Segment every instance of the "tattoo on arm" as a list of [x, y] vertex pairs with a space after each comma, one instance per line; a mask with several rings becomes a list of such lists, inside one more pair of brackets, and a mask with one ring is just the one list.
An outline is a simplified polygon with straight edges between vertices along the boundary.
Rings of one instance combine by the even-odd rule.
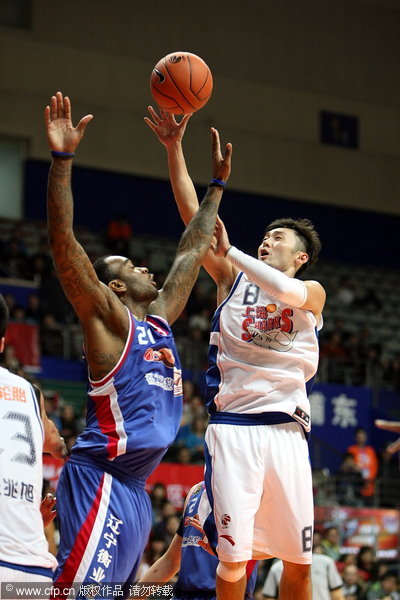
[[172, 323], [182, 311], [195, 282], [202, 262], [209, 248], [214, 232], [217, 214], [222, 195], [222, 189], [215, 187], [209, 187], [199, 209], [185, 230], [179, 244], [176, 257], [163, 288], [163, 293], [165, 300], [168, 319]]
[[87, 255], [76, 239], [73, 232], [73, 200], [71, 186], [71, 171], [72, 161], [67, 161], [61, 160], [53, 160], [50, 170], [48, 184], [48, 199], [47, 203], [48, 217], [48, 231], [51, 250], [57, 273], [64, 290], [68, 298], [73, 305], [78, 315], [93, 304], [102, 294], [97, 276]]

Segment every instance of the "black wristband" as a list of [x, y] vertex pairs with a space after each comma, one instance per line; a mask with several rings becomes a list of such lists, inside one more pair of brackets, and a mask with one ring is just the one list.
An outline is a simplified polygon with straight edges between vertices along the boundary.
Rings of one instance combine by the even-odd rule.
[[62, 152], [60, 151], [51, 150], [51, 153], [52, 157], [64, 159], [69, 159], [74, 158], [75, 154], [75, 153]]

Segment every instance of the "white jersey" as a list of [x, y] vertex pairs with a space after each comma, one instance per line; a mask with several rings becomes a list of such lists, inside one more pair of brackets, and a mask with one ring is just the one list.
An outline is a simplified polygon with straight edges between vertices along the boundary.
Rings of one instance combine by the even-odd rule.
[[32, 386], [24, 379], [0, 367], [0, 539], [0, 564], [9, 563], [29, 567], [38, 567], [53, 570], [57, 564], [56, 559], [49, 553], [40, 510], [42, 483], [42, 458], [44, 435], [39, 406]]
[[217, 309], [213, 318], [209, 354], [210, 364], [207, 374], [207, 402], [210, 412], [217, 411], [252, 414], [271, 412], [288, 413], [310, 431], [310, 407], [307, 392], [318, 368], [318, 332], [323, 323], [318, 323], [312, 312], [294, 307], [272, 298], [240, 272], [227, 298]]

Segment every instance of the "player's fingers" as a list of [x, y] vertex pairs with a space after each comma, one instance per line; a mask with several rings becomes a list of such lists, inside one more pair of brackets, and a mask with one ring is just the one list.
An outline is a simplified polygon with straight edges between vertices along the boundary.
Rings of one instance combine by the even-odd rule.
[[71, 107], [71, 103], [69, 98], [67, 95], [64, 99], [64, 114], [65, 118], [72, 121]]
[[[155, 110], [152, 106], [148, 106], [148, 110], [150, 114], [154, 121], [158, 124], [160, 123], [162, 119], [159, 116]], [[160, 109], [160, 113], [162, 110], [163, 109]]]
[[57, 119], [57, 101], [56, 96], [52, 96], [50, 102], [50, 116], [52, 121]]
[[155, 132], [157, 131], [157, 125], [151, 120], [147, 117], [144, 117], [144, 120], [149, 127]]
[[51, 122], [50, 113], [50, 107], [51, 106], [47, 105], [44, 110], [44, 116], [45, 126], [47, 127], [49, 126]]
[[220, 140], [218, 131], [214, 128], [212, 126], [211, 130], [212, 140], [212, 149], [213, 159], [222, 160], [222, 158], [220, 146]]
[[230, 164], [231, 160], [232, 152], [232, 145], [231, 143], [227, 143], [225, 149], [225, 154], [224, 159], [226, 163]]
[[80, 120], [76, 128], [79, 132], [82, 136], [88, 123], [93, 119], [93, 115], [89, 114], [91, 115], [87, 115]]
[[189, 113], [184, 115], [180, 122], [180, 126], [184, 128], [186, 128], [186, 126], [193, 113]]
[[57, 104], [57, 118], [63, 118], [64, 116], [64, 107], [63, 96], [61, 92], [59, 90], [56, 94]]

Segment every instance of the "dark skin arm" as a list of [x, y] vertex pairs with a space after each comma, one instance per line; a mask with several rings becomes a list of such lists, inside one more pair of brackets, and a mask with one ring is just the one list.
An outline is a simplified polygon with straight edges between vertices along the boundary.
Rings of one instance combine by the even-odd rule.
[[[81, 245], [77, 242], [73, 230], [73, 200], [71, 186], [72, 159], [53, 158], [50, 170], [48, 184], [48, 229], [50, 246], [57, 274], [65, 293], [79, 318], [84, 332], [87, 358], [92, 377], [99, 380], [110, 371], [118, 361], [125, 343], [129, 326], [128, 313], [118, 298], [109, 288], [99, 281], [90, 260]], [[45, 110], [45, 126], [50, 149], [60, 152], [74, 153], [82, 138], [86, 127], [93, 115], [88, 115], [81, 119], [76, 128], [72, 125], [71, 106], [68, 97], [64, 98], [61, 92], [57, 92]]]

